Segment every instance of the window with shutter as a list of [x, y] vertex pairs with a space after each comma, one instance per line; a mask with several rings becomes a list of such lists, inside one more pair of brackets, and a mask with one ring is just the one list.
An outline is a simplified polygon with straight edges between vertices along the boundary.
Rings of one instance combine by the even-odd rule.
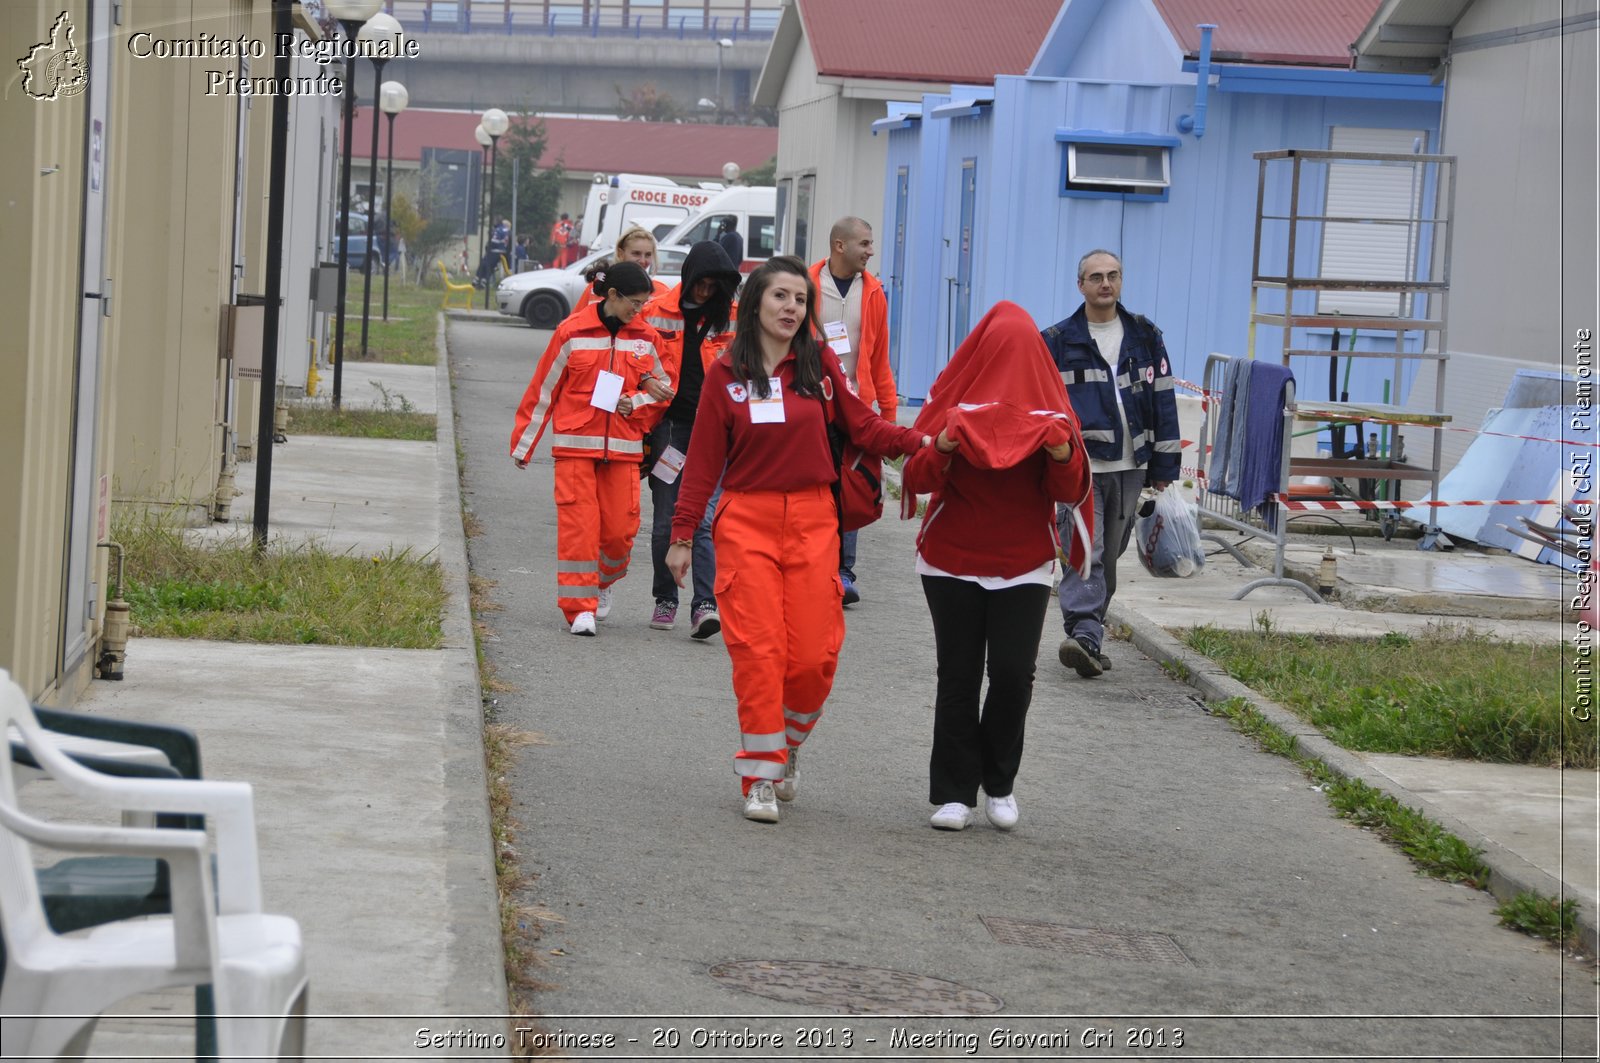
[[[1326, 222], [1323, 227], [1320, 275], [1324, 277], [1378, 281], [1415, 279], [1420, 228], [1413, 220], [1420, 214], [1423, 174], [1422, 165], [1347, 162], [1328, 164], [1325, 216], [1364, 219], [1351, 222]], [[1416, 153], [1428, 150], [1426, 130], [1333, 127], [1330, 140], [1330, 151]], [[1391, 292], [1341, 292], [1320, 292], [1317, 312], [1375, 316], [1404, 316], [1410, 313], [1407, 296]]]

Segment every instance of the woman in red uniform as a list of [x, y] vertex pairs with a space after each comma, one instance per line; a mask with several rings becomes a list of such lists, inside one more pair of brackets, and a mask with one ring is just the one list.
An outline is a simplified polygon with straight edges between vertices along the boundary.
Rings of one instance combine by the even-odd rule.
[[592, 635], [611, 609], [612, 585], [625, 575], [640, 520], [639, 466], [645, 434], [654, 426], [672, 393], [658, 362], [659, 334], [636, 315], [653, 294], [651, 279], [637, 264], [625, 262], [593, 268], [587, 276], [599, 301], [571, 315], [556, 328], [520, 404], [511, 441], [511, 455], [520, 467], [525, 467], [547, 424], [553, 424], [551, 452], [556, 462], [554, 491], [558, 520], [558, 603], [574, 635]]
[[[917, 565], [932, 618], [936, 642], [937, 674], [933, 747], [930, 764], [931, 825], [940, 830], [962, 830], [970, 823], [980, 785], [986, 795], [986, 816], [997, 829], [1012, 830], [1020, 817], [1012, 789], [1020, 764], [1040, 640], [1058, 555], [1055, 503], [1077, 506], [1077, 533], [1065, 552], [1080, 570], [1088, 551], [1087, 529], [1093, 525], [1090, 472], [1067, 394], [1035, 323], [1018, 305], [1001, 301], [974, 328], [933, 384], [915, 429], [937, 435], [935, 445], [909, 459], [904, 470], [902, 515], [914, 515], [917, 494], [932, 494], [918, 537]], [[986, 670], [990, 684], [979, 709]]]
[[737, 314], [735, 336], [728, 349], [707, 368], [675, 511], [666, 563], [680, 587], [691, 560], [692, 537], [720, 475], [724, 487], [711, 530], [718, 564], [714, 589], [732, 665], [742, 742], [733, 764], [742, 779], [745, 818], [763, 822], [778, 821], [778, 802], [795, 794], [795, 751], [813, 730], [831, 688], [844, 633], [841, 585], [838, 572], [839, 520], [831, 489], [836, 473], [826, 432], [824, 402], [833, 403], [834, 419], [860, 449], [886, 457], [910, 453], [929, 442], [923, 434], [885, 422], [849, 391], [836, 355], [816, 341], [815, 292], [803, 261], [778, 256], [755, 270], [746, 283]]

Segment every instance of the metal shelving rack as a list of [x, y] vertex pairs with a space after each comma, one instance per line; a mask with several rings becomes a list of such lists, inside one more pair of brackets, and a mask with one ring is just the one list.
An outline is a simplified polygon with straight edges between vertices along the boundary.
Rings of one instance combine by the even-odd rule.
[[[1256, 330], [1261, 324], [1281, 329], [1280, 356], [1286, 367], [1294, 356], [1392, 358], [1397, 383], [1407, 361], [1436, 360], [1433, 410], [1421, 413], [1390, 404], [1299, 401], [1285, 415], [1301, 421], [1357, 423], [1374, 419], [1400, 422], [1432, 431], [1431, 461], [1425, 466], [1396, 458], [1294, 458], [1289, 461], [1289, 476], [1358, 477], [1383, 481], [1426, 481], [1437, 498], [1442, 460], [1443, 426], [1450, 419], [1443, 409], [1448, 356], [1446, 332], [1456, 160], [1452, 155], [1284, 149], [1253, 153], [1258, 162], [1258, 192], [1253, 252], [1248, 357], [1257, 356]], [[1305, 240], [1301, 228], [1313, 228], [1311, 248], [1320, 248], [1329, 223], [1406, 227], [1414, 247], [1425, 232], [1431, 239], [1431, 280], [1337, 277], [1297, 273], [1296, 256]], [[1411, 166], [1422, 180], [1407, 217], [1371, 217], [1301, 213], [1302, 178], [1307, 166], [1329, 167], [1334, 164]], [[1292, 347], [1294, 330], [1308, 328], [1349, 329], [1394, 334], [1394, 352], [1328, 350]], [[1313, 298], [1324, 291], [1394, 294], [1398, 311], [1394, 316], [1304, 312], [1302, 294]], [[1266, 222], [1286, 223], [1285, 266], [1282, 274], [1263, 273], [1263, 229]], [[1266, 199], [1270, 172], [1273, 167], [1290, 169], [1288, 214], [1267, 214]], [[1261, 310], [1261, 293], [1281, 290], [1284, 307], [1280, 313]], [[1440, 546], [1438, 525], [1431, 516], [1419, 548], [1430, 549]], [[1407, 333], [1423, 333], [1420, 351], [1405, 351]], [[1433, 210], [1425, 214], [1423, 207], [1431, 171]], [[1426, 316], [1411, 316], [1419, 296], [1426, 300]]]

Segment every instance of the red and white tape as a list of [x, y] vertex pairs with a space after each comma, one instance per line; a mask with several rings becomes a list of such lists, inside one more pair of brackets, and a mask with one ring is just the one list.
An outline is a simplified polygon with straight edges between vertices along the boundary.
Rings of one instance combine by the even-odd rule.
[[[1373, 510], [1452, 507], [1459, 506], [1477, 507], [1494, 506], [1539, 506], [1564, 504], [1559, 500], [1487, 500], [1389, 501], [1310, 501], [1292, 500], [1281, 493], [1271, 496], [1286, 509], [1314, 511], [1331, 510]], [[1573, 499], [1574, 503], [1589, 501], [1584, 499]]]

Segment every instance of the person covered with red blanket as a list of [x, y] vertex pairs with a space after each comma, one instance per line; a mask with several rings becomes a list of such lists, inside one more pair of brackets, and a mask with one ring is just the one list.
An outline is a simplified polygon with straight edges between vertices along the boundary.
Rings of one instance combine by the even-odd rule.
[[[909, 458], [904, 469], [902, 517], [914, 516], [918, 494], [932, 494], [918, 535], [917, 566], [934, 627], [937, 663], [934, 733], [930, 767], [931, 825], [940, 830], [962, 830], [971, 823], [981, 785], [988, 821], [1001, 830], [1013, 830], [1020, 816], [1012, 788], [1019, 770], [1040, 642], [1058, 556], [1066, 556], [1080, 571], [1088, 556], [1093, 504], [1091, 478], [1078, 424], [1056, 369], [1032, 319], [1014, 303], [1000, 302], [978, 323], [937, 378], [913, 429], [936, 437], [934, 445]], [[1057, 501], [1076, 508], [1071, 544], [1059, 542], [1055, 515]], [[990, 687], [979, 707], [986, 664]]]
[[723, 490], [711, 524], [716, 558], [715, 594], [730, 659], [742, 742], [733, 763], [742, 781], [745, 818], [760, 822], [778, 822], [778, 800], [792, 800], [796, 792], [796, 752], [815, 727], [833, 683], [844, 632], [843, 589], [838, 570], [840, 520], [831, 486], [838, 477], [827, 433], [825, 403], [832, 403], [832, 419], [858, 448], [885, 458], [913, 452], [930, 442], [924, 433], [882, 420], [850, 390], [837, 357], [818, 341], [815, 288], [801, 259], [775, 256], [750, 274], [739, 302], [734, 339], [706, 369], [674, 514], [666, 565], [680, 587], [691, 561], [692, 538], [720, 476]]

